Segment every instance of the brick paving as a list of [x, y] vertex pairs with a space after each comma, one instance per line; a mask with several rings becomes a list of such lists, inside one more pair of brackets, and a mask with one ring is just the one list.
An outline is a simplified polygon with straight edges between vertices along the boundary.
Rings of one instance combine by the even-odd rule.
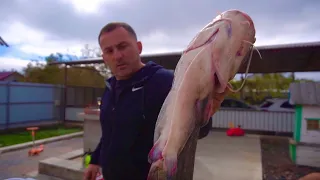
[[70, 139], [68, 140], [64, 140], [47, 144], [44, 145], [44, 151], [40, 155], [31, 157], [28, 156], [28, 152], [29, 148], [11, 152], [3, 153], [5, 154], [0, 154], [0, 179], [2, 180], [7, 178], [20, 177], [24, 177], [28, 172], [34, 171], [38, 169], [38, 162], [42, 160], [47, 158], [61, 155], [80, 148], [83, 148], [83, 144], [82, 137]]

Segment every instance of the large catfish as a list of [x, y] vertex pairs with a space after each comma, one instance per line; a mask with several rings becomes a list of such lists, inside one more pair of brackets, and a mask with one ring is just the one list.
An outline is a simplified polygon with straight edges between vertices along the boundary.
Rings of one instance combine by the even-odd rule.
[[183, 149], [195, 126], [202, 126], [206, 124], [211, 116], [216, 112], [227, 93], [232, 91], [229, 81], [233, 79], [250, 49], [251, 51], [247, 69], [249, 68], [255, 40], [255, 28], [252, 19], [246, 14], [237, 10], [229, 10], [221, 14], [214, 19], [199, 32], [191, 42], [183, 53], [175, 69], [174, 80], [172, 87], [163, 105], [158, 118], [155, 130], [154, 141], [155, 143], [149, 154], [149, 162], [152, 163], [148, 179], [154, 179], [155, 173], [159, 168], [166, 172], [167, 177], [172, 177], [176, 173], [178, 155]]

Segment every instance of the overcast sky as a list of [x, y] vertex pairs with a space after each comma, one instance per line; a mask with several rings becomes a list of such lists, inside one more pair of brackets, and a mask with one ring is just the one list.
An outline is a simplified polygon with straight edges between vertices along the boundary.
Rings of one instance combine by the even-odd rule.
[[[218, 1], [212, 0], [164, 0], [160, 1], [152, 0], [1, 0], [0, 13], [0, 36], [15, 50], [10, 53], [4, 53], [0, 59], [0, 69], [16, 68], [20, 69], [28, 63], [28, 56], [44, 56], [54, 52], [75, 53], [81, 56], [81, 48], [87, 43], [93, 46], [97, 46], [97, 36], [101, 27], [111, 21], [125, 21], [133, 26], [144, 45], [143, 53], [169, 52], [182, 50], [199, 30], [221, 12], [230, 9], [238, 9], [248, 13], [252, 17], [256, 27], [257, 35], [256, 45], [266, 45], [301, 42], [320, 41], [320, 23], [319, 19], [320, 15], [320, 1], [314, 0], [270, 0], [266, 1], [254, 0], [243, 1], [239, 0]], [[315, 74], [303, 73], [298, 77], [315, 77]], [[17, 55], [12, 52], [23, 54], [23, 56]]]

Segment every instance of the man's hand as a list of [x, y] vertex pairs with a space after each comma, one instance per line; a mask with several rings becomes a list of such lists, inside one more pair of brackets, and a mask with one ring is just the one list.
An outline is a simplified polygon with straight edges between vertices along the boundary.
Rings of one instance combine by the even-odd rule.
[[85, 170], [84, 179], [85, 180], [96, 180], [97, 172], [98, 174], [100, 166], [92, 164], [89, 164], [88, 168]]

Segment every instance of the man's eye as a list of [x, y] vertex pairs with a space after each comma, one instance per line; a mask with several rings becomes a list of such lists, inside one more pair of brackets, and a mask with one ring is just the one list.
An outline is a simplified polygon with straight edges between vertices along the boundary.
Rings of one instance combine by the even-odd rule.
[[110, 54], [114, 51], [112, 49], [108, 49], [103, 52], [105, 54]]
[[125, 49], [127, 46], [126, 44], [122, 44], [118, 46], [118, 49], [121, 50]]

